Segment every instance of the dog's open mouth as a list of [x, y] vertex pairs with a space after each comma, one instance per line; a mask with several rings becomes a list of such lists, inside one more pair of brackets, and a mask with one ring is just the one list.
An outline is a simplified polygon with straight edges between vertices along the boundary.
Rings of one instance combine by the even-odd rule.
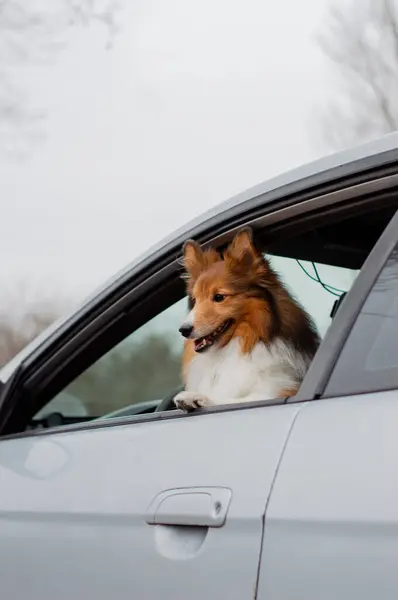
[[194, 348], [196, 352], [200, 353], [212, 346], [215, 342], [227, 329], [232, 323], [232, 319], [229, 319], [226, 321], [211, 333], [206, 336], [198, 338], [194, 340]]

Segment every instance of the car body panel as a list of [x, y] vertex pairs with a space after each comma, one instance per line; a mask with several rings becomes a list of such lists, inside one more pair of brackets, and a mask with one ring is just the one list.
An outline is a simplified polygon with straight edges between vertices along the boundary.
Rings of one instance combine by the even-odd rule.
[[[140, 422], [83, 431], [58, 433], [0, 441], [0, 540], [0, 575], [4, 599], [25, 598], [32, 600], [68, 600], [72, 597], [118, 600], [168, 598], [198, 600], [227, 597], [231, 600], [254, 597], [256, 585], [265, 508], [287, 437], [301, 405], [278, 405], [160, 421]], [[180, 526], [147, 525], [147, 510], [156, 497], [167, 490], [198, 488], [231, 489], [232, 498], [224, 526], [215, 528]]]
[[378, 393], [308, 402], [296, 420], [280, 466], [268, 507], [259, 582], [258, 600], [333, 600], [372, 599], [396, 600], [398, 585], [398, 480], [397, 455], [398, 391]]
[[14, 358], [0, 370], [0, 382], [6, 383], [24, 359], [59, 335], [102, 302], [105, 296], [113, 293], [116, 288], [123, 285], [140, 271], [146, 269], [149, 265], [158, 263], [161, 257], [178, 254], [182, 244], [188, 237], [200, 239], [216, 225], [249, 211], [256, 207], [276, 203], [285, 197], [327, 183], [331, 183], [353, 174], [359, 174], [368, 170], [388, 165], [397, 161], [398, 136], [397, 132], [354, 148], [330, 155], [280, 175], [235, 196], [211, 209], [168, 236], [115, 275], [86, 299], [80, 307], [69, 315], [60, 319], [40, 334]]

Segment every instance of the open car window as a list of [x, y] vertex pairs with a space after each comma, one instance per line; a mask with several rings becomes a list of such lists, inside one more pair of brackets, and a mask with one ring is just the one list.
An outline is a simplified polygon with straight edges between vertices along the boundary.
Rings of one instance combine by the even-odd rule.
[[[111, 418], [153, 412], [159, 401], [182, 385], [180, 374], [183, 339], [178, 330], [188, 307], [188, 299], [184, 298], [161, 313], [127, 337], [88, 368], [61, 391], [34, 416], [33, 422], [35, 426], [61, 425], [101, 418]], [[359, 271], [284, 257], [266, 255], [285, 284], [313, 319], [322, 337], [331, 322], [331, 313], [334, 303], [341, 293], [348, 291]]]
[[156, 402], [160, 400], [169, 392], [181, 385], [180, 370], [183, 340], [178, 331], [187, 307], [187, 300], [184, 298], [159, 314], [123, 340], [83, 372], [41, 409], [34, 417], [34, 421], [40, 422], [55, 414], [61, 415], [58, 421], [54, 419], [57, 424], [65, 424], [98, 418], [106, 415], [113, 416], [133, 414], [137, 409], [142, 408], [139, 412], [150, 412], [156, 408]]
[[[162, 410], [172, 408], [171, 395], [181, 388], [180, 370], [183, 339], [177, 331], [189, 306], [184, 291], [178, 254], [174, 254], [151, 274], [138, 274], [130, 288], [121, 290], [125, 295], [107, 299], [104, 313], [99, 313], [62, 344], [27, 371], [25, 378], [3, 408], [6, 419], [2, 431], [7, 435], [37, 428], [123, 417], [152, 412], [160, 406]], [[362, 201], [312, 212], [290, 219], [284, 218], [272, 227], [258, 227], [255, 232], [256, 246], [267, 254], [285, 284], [313, 319], [322, 338], [330, 326], [332, 313], [336, 315], [336, 303], [349, 291], [366, 259], [395, 213], [397, 203], [395, 192], [382, 198], [365, 196]], [[306, 388], [308, 382], [319, 376], [319, 357], [326, 345], [321, 343], [297, 396]], [[336, 329], [331, 327], [327, 339]], [[159, 404], [166, 397], [167, 403]]]
[[293, 296], [297, 299], [312, 318], [321, 337], [324, 336], [332, 320], [332, 313], [334, 305], [341, 295], [348, 292], [360, 270], [333, 266], [320, 263], [277, 256], [269, 256], [272, 265], [279, 274]]

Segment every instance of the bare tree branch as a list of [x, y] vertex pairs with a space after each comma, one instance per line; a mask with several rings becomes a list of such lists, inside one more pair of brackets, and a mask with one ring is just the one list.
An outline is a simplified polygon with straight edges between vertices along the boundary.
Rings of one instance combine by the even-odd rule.
[[328, 143], [334, 148], [354, 144], [398, 129], [398, 0], [352, 0], [337, 4], [338, 0], [334, 0], [334, 4], [330, 6], [326, 28], [318, 40], [325, 55], [333, 62], [338, 79], [338, 85], [333, 91], [333, 99], [325, 109], [321, 117]]

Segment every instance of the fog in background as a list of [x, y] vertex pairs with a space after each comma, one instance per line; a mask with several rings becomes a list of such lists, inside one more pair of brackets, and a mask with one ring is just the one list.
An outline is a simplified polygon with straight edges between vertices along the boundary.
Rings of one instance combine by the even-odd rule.
[[[109, 47], [109, 31], [96, 20], [83, 27], [76, 23], [72, 34], [57, 33], [65, 44], [40, 60], [7, 67], [10, 80], [21, 88], [27, 103], [42, 117], [30, 126], [34, 140], [5, 141], [0, 163], [0, 195], [3, 216], [0, 221], [0, 306], [3, 311], [42, 296], [66, 296], [72, 300], [86, 293], [144, 250], [193, 217], [242, 190], [318, 155], [312, 141], [314, 107], [321, 101], [327, 81], [323, 57], [314, 38], [323, 15], [323, 2], [318, 0], [279, 4], [258, 1], [203, 0], [199, 3], [185, 0], [119, 0], [120, 9], [114, 13], [118, 28]], [[51, 7], [55, 1], [61, 14], [63, 0], [29, 0], [34, 5]]]

